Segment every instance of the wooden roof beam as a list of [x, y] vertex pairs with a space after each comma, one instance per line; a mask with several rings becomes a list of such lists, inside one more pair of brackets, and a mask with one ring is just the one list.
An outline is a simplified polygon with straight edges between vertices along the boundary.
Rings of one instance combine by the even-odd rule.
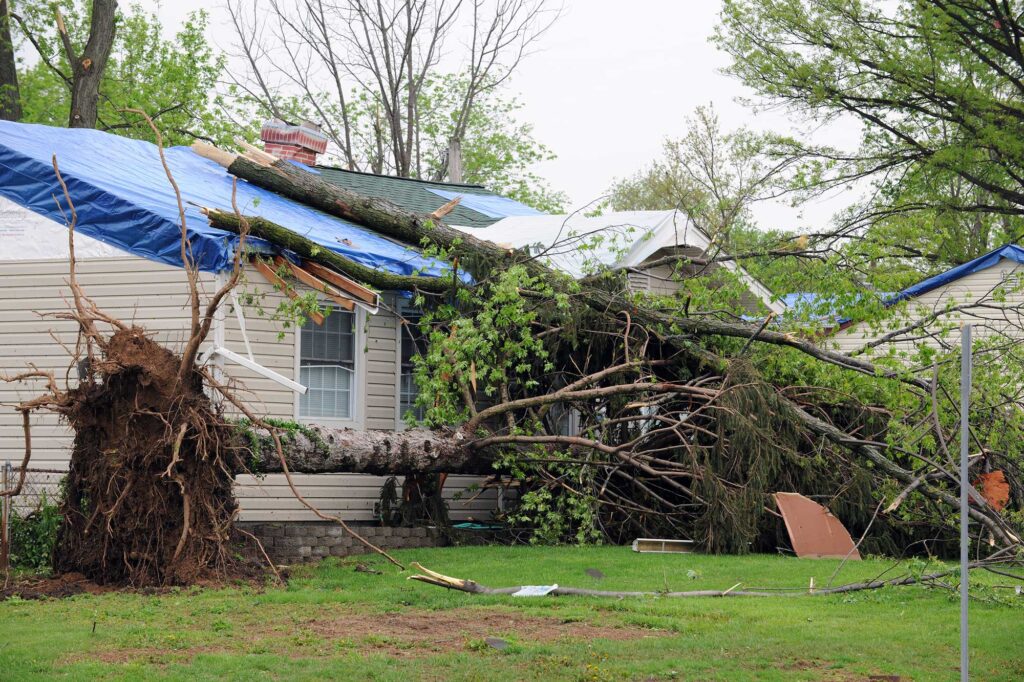
[[[295, 292], [294, 288], [282, 279], [265, 261], [258, 257], [253, 260], [257, 272], [287, 295], [293, 300], [297, 299], [300, 296]], [[323, 315], [312, 311], [307, 314], [311, 320], [318, 325], [322, 325], [325, 319]]]
[[276, 256], [275, 263], [279, 269], [286, 266], [295, 278], [310, 288], [322, 293], [339, 306], [349, 311], [354, 310], [355, 305], [352, 300], [326, 282], [281, 256]]

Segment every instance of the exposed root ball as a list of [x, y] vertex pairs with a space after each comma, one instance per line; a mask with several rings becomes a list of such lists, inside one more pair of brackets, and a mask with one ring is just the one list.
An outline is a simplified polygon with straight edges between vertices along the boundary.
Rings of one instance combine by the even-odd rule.
[[225, 569], [230, 559], [227, 543], [237, 508], [232, 489], [233, 476], [241, 467], [231, 431], [203, 391], [201, 377], [194, 373], [184, 385], [176, 380], [181, 359], [151, 339], [138, 327], [119, 331], [109, 339], [103, 358], [96, 361], [91, 378], [69, 395], [66, 415], [76, 434], [62, 508], [64, 519], [59, 533], [54, 562], [57, 572], [77, 572], [98, 583], [140, 586], [186, 584]]

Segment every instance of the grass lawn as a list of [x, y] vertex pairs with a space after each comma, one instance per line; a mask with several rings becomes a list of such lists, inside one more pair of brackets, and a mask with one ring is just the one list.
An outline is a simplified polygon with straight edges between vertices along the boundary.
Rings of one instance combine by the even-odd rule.
[[[373, 558], [362, 558], [382, 574], [355, 571], [356, 560], [330, 561], [297, 570], [287, 588], [188, 589], [159, 594], [111, 593], [42, 601], [9, 600], [0, 604], [0, 680], [98, 679], [167, 680], [463, 680], [760, 679], [853, 680], [888, 674], [916, 680], [952, 680], [958, 677], [958, 599], [947, 591], [908, 587], [815, 598], [635, 599], [480, 597], [405, 580], [405, 575]], [[553, 583], [579, 587], [656, 590], [725, 589], [741, 581], [745, 587], [792, 587], [825, 584], [839, 562], [768, 556], [639, 555], [618, 547], [569, 548], [477, 547], [396, 551], [401, 561], [416, 560], [435, 570], [494, 586]], [[1005, 589], [986, 588], [972, 605], [972, 679], [1024, 680], [1024, 599]], [[893, 562], [868, 560], [846, 564], [836, 584], [876, 577]], [[988, 585], [1013, 583], [1012, 579], [978, 574], [977, 580]], [[500, 651], [486, 642], [487, 637], [503, 638], [509, 645]], [[606, 574], [600, 581], [585, 574], [592, 567]], [[909, 569], [904, 565], [889, 574], [893, 577]]]

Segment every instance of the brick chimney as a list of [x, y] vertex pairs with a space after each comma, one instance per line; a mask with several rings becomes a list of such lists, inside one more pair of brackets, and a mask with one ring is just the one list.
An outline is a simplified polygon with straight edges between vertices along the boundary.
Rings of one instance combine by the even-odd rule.
[[275, 118], [268, 121], [262, 126], [260, 138], [264, 143], [265, 151], [286, 160], [293, 160], [311, 166], [316, 165], [317, 155], [325, 151], [328, 142], [327, 138], [316, 124], [306, 121], [296, 125]]

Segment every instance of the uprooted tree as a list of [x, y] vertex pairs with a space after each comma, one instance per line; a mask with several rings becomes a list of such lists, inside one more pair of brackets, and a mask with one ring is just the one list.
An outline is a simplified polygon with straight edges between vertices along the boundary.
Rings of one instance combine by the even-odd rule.
[[[500, 472], [521, 482], [520, 519], [529, 519], [541, 539], [624, 539], [641, 533], [689, 537], [713, 552], [741, 552], [771, 544], [777, 527], [768, 494], [783, 489], [823, 496], [856, 533], [873, 527], [878, 549], [901, 550], [913, 542], [946, 534], [958, 480], [937, 454], [951, 437], [940, 380], [838, 353], [776, 328], [768, 315], [759, 325], [691, 306], [692, 300], [630, 293], [624, 272], [605, 269], [579, 281], [550, 268], [542, 255], [500, 247], [444, 225], [441, 215], [421, 216], [324, 182], [319, 177], [256, 150], [240, 155], [200, 149], [226, 166], [231, 174], [444, 259], [452, 266], [449, 277], [397, 276], [366, 268], [302, 237], [295, 229], [236, 211], [206, 210], [211, 225], [238, 234], [234, 268], [224, 285], [205, 301], [191, 257], [181, 196], [181, 258], [190, 288], [190, 330], [180, 355], [162, 347], [140, 328], [107, 316], [76, 283], [74, 252], [74, 200], [64, 188], [63, 204], [69, 216], [71, 310], [60, 314], [79, 323], [75, 361], [85, 358], [85, 374], [77, 386], [61, 388], [51, 373], [32, 371], [5, 379], [43, 379], [49, 390], [18, 407], [25, 417], [26, 465], [31, 456], [30, 412], [47, 409], [63, 415], [76, 433], [54, 566], [101, 581], [140, 584], [186, 584], [232, 563], [228, 543], [237, 511], [231, 484], [238, 473], [338, 471], [375, 473]], [[275, 425], [259, 418], [198, 357], [220, 305], [241, 279], [250, 235], [375, 289], [412, 291], [426, 314], [418, 324], [429, 343], [416, 368], [426, 417], [422, 426], [399, 433]], [[1012, 555], [1021, 545], [1015, 524], [979, 497], [970, 514], [998, 555]], [[926, 426], [915, 446], [889, 443], [895, 404]], [[692, 265], [711, 268], [715, 260], [679, 256], [679, 277], [693, 277]], [[875, 519], [883, 500], [900, 512]]]

